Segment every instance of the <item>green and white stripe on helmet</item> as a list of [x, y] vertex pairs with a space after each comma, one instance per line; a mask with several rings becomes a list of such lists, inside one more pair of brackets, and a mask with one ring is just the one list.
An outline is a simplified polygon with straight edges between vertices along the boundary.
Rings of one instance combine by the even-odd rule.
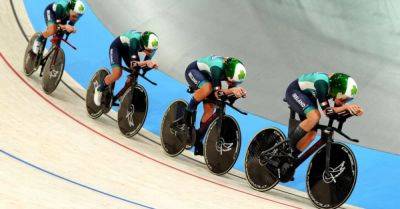
[[224, 65], [226, 76], [229, 81], [237, 83], [240, 83], [244, 81], [247, 73], [245, 68], [242, 62], [240, 60], [231, 57], [227, 59]]
[[72, 10], [78, 14], [78, 15], [82, 16], [85, 12], [85, 7], [84, 3], [80, 0], [71, 0]]
[[358, 92], [358, 88], [356, 83], [354, 79], [347, 75], [342, 73], [334, 73], [330, 78], [330, 93], [332, 97], [337, 98], [344, 98], [342, 99], [348, 98], [353, 99]]
[[147, 49], [155, 50], [158, 49], [159, 38], [158, 37], [155, 33], [148, 31], [146, 31], [142, 33], [141, 39], [141, 43], [144, 48]]

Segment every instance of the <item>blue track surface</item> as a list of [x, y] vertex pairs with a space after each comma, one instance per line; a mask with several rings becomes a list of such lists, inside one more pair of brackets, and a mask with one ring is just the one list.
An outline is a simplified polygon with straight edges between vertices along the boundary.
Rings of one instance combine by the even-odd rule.
[[[357, 146], [350, 145], [356, 156], [359, 168], [359, 175], [355, 190], [347, 203], [368, 208], [397, 208], [399, 202], [398, 197], [400, 193], [400, 158], [399, 156], [373, 150]], [[78, 33], [71, 36], [70, 41], [78, 47], [78, 51], [74, 51], [65, 45], [64, 47], [66, 54], [66, 70], [73, 78], [83, 86], [86, 87], [94, 72], [101, 67], [105, 67], [109, 68], [108, 53], [108, 49], [110, 44], [114, 38], [110, 32], [105, 28], [88, 7], [87, 12], [77, 25]], [[186, 92], [186, 86], [160, 71], [153, 71], [148, 73], [149, 78], [157, 82], [158, 86], [155, 87], [145, 81], [141, 80], [140, 82], [147, 89], [149, 96], [149, 111], [146, 122], [144, 126], [147, 130], [159, 135], [161, 120], [164, 112], [170, 103], [174, 100], [180, 98], [188, 100], [189, 96]], [[228, 109], [228, 114], [233, 115], [238, 121], [242, 131], [242, 149], [238, 160], [234, 167], [239, 170], [243, 171], [245, 153], [249, 142], [255, 134], [264, 128], [273, 126], [281, 129], [286, 133], [287, 127], [281, 124], [276, 123], [253, 115], [243, 116]], [[43, 11], [46, 5], [51, 2], [47, 0], [37, 1], [29, 1], [25, 0], [25, 5], [34, 28], [38, 31], [42, 31], [45, 27], [43, 15]], [[308, 165], [308, 161], [299, 167], [296, 173], [294, 182], [287, 183], [284, 185], [305, 191], [305, 175]], [[116, 89], [119, 89], [124, 81], [117, 83]], [[200, 110], [198, 114], [203, 114]]]

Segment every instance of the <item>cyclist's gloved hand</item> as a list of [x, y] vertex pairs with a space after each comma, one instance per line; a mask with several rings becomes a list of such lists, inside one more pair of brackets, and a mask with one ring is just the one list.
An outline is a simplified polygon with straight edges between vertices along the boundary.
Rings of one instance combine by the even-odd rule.
[[69, 33], [75, 33], [76, 32], [75, 27], [67, 24], [68, 25], [64, 25], [64, 27], [62, 29]]
[[363, 114], [363, 110], [362, 109], [359, 105], [353, 104], [349, 105], [346, 105], [346, 108], [348, 112], [349, 110], [350, 114], [359, 116]]
[[239, 87], [233, 87], [235, 88], [231, 88], [232, 93], [234, 94], [236, 98], [238, 98], [245, 97], [247, 93], [244, 89], [245, 88]]
[[148, 61], [144, 61], [146, 62], [146, 66], [151, 69], [158, 68], [158, 64], [154, 61], [150, 60], [146, 60]]

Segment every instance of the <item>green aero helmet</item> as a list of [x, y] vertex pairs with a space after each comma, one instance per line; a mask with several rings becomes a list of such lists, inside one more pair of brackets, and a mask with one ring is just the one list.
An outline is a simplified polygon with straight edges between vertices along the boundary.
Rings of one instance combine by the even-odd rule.
[[159, 38], [158, 37], [155, 33], [148, 31], [146, 31], [142, 33], [140, 40], [142, 47], [145, 49], [155, 50], [158, 49]]
[[70, 0], [70, 8], [80, 16], [82, 16], [85, 12], [85, 7], [84, 3], [80, 0]]
[[334, 73], [330, 78], [330, 95], [335, 98], [352, 99], [354, 98], [358, 91], [358, 88], [356, 83], [355, 80], [348, 75], [341, 73]]
[[228, 80], [229, 81], [236, 83], [241, 83], [245, 80], [246, 76], [246, 70], [242, 62], [236, 58], [230, 57], [225, 61], [224, 65], [225, 73]]

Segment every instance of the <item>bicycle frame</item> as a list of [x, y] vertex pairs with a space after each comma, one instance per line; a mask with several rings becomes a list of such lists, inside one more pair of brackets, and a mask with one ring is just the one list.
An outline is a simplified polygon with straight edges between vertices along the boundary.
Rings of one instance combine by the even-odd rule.
[[[129, 76], [131, 80], [128, 82], [126, 82], [123, 88], [119, 90], [119, 92], [114, 96], [113, 97], [112, 102], [113, 104], [130, 88], [131, 88], [131, 92], [132, 96], [134, 95], [134, 90], [138, 83], [137, 81], [139, 76], [140, 76], [144, 79], [150, 83], [154, 85], [156, 85], [158, 84], [154, 82], [147, 78], [145, 75], [147, 72], [148, 71], [144, 71], [144, 73], [139, 73], [140, 69], [141, 68], [137, 68], [132, 70], [126, 67], [123, 67], [123, 69], [131, 73], [130, 74]], [[132, 98], [133, 100], [133, 96]]]
[[[206, 103], [211, 103], [216, 105], [216, 109], [215, 113], [209, 118], [216, 117], [218, 121], [217, 122], [218, 130], [221, 131], [222, 121], [222, 119], [225, 114], [225, 112], [226, 106], [230, 106], [231, 108], [244, 115], [247, 115], [247, 112], [245, 112], [233, 106], [233, 104], [236, 100], [238, 98], [234, 97], [229, 103], [225, 101], [228, 100], [232, 97], [229, 96], [223, 95], [219, 96], [222, 98], [214, 100], [207, 99], [203, 102]], [[220, 135], [220, 134], [221, 133], [217, 134]]]
[[237, 98], [236, 98], [228, 103], [228, 102], [225, 101], [228, 100], [232, 97], [230, 96], [223, 95], [222, 94], [221, 99], [212, 100], [208, 99], [205, 100], [204, 103], [211, 103], [216, 105], [216, 110], [214, 114], [210, 117], [213, 117], [218, 116], [221, 120], [223, 115], [224, 117], [225, 113], [226, 106], [228, 106], [240, 113], [244, 115], [248, 115], [246, 114], [248, 113], [241, 110], [234, 106], [233, 105]]
[[[69, 35], [68, 33], [65, 39], [63, 38], [64, 34], [64, 32], [60, 30], [52, 37], [51, 42], [53, 47], [51, 47], [50, 52], [49, 50], [45, 56], [41, 58], [40, 63], [41, 67], [40, 76], [42, 76], [43, 72], [43, 68], [49, 57], [51, 53], [55, 50], [55, 55], [52, 60], [51, 65], [54, 65], [56, 60], [57, 60], [58, 53], [60, 49], [61, 41], [62, 41], [66, 43], [72, 48], [75, 50], [77, 49], [77, 48], [68, 42], [68, 39]], [[44, 52], [44, 49], [43, 50]]]
[[[334, 142], [333, 137], [334, 132], [336, 132], [343, 136], [347, 139], [354, 142], [358, 142], [358, 140], [356, 139], [352, 139], [345, 134], [341, 131], [344, 123], [348, 117], [349, 117], [353, 116], [347, 113], [344, 113], [344, 115], [339, 115], [336, 117], [331, 117], [327, 126], [323, 125], [317, 124], [317, 129], [321, 130], [321, 138], [312, 146], [303, 153], [300, 157], [295, 160], [293, 165], [295, 169], [299, 166], [313, 154], [318, 150], [325, 145], [326, 145], [326, 164], [325, 168], [327, 172], [329, 167], [330, 159], [331, 144]], [[290, 114], [290, 120], [296, 120], [295, 117], [295, 112], [291, 109], [290, 108], [291, 113]], [[333, 124], [336, 119], [339, 123], [337, 128], [333, 127]], [[291, 130], [291, 128], [288, 129]]]

